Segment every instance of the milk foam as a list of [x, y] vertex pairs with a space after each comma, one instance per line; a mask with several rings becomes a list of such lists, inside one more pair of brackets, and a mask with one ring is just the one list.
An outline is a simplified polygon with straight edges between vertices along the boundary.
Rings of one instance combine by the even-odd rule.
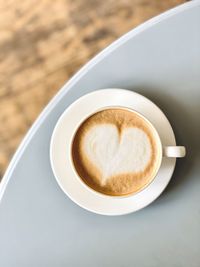
[[147, 166], [150, 160], [152, 155], [152, 151], [151, 144], [149, 138], [145, 132], [141, 129], [136, 127], [130, 127], [124, 128], [120, 134], [116, 126], [113, 124], [106, 123], [106, 124], [95, 125], [88, 130], [84, 137], [83, 142], [83, 149], [84, 153], [87, 157], [98, 169], [101, 173], [101, 184], [105, 185], [108, 179], [113, 176], [122, 174], [127, 173], [138, 173], [144, 170]]

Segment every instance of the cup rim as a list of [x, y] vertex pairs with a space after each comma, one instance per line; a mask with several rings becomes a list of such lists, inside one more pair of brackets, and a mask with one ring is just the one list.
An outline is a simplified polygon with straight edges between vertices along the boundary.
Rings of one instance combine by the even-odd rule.
[[[105, 197], [109, 199], [117, 199], [128, 198], [138, 194], [145, 190], [149, 185], [153, 183], [153, 182], [156, 178], [160, 168], [162, 161], [163, 156], [163, 152], [161, 140], [157, 130], [156, 130], [155, 126], [151, 123], [149, 119], [148, 119], [142, 114], [136, 110], [133, 109], [125, 106], [109, 105], [95, 110], [88, 115], [86, 116], [82, 119], [80, 121], [76, 126], [73, 133], [72, 137], [70, 141], [70, 154], [69, 159], [70, 157], [71, 166], [74, 172], [76, 177], [81, 184], [88, 190], [93, 193], [99, 195], [97, 196]], [[153, 130], [156, 136], [157, 141], [159, 145], [159, 155], [160, 155], [155, 173], [155, 174], [152, 179], [139, 190], [136, 191], [129, 194], [123, 195], [110, 195], [97, 191], [84, 182], [83, 180], [78, 173], [74, 164], [72, 153], [74, 139], [79, 128], [82, 124], [85, 121], [90, 117], [99, 112], [104, 110], [108, 110], [109, 109], [123, 109], [135, 113], [147, 122]]]

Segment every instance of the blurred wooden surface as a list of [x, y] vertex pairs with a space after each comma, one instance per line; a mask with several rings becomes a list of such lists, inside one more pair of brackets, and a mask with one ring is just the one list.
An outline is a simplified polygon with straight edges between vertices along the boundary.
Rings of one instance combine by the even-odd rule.
[[25, 1], [17, 0], [0, 0], [0, 177], [2, 176], [7, 166], [10, 159], [22, 138], [42, 109], [61, 87], [78, 69], [98, 52], [120, 36], [139, 24], [156, 15], [186, 1], [183, 0], [109, 0], [105, 1], [99, 0], [58, 0], [54, 1], [48, 0], [29, 0]]

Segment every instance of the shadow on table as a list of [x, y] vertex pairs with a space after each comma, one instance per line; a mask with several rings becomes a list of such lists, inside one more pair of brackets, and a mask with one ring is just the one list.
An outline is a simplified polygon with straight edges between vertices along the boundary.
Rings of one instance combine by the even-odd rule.
[[152, 88], [151, 90], [147, 89], [133, 90], [137, 91], [150, 99], [161, 108], [168, 118], [172, 126], [175, 133], [177, 145], [185, 145], [187, 152], [186, 158], [178, 159], [177, 162], [173, 177], [170, 182], [160, 199], [167, 194], [172, 191], [177, 190], [181, 186], [185, 184], [187, 180], [190, 176], [190, 173], [195, 163], [200, 156], [199, 141], [200, 131], [200, 127], [198, 122], [200, 117], [200, 108], [197, 102], [199, 101], [194, 101], [193, 105], [193, 109], [181, 103], [181, 100], [177, 99], [166, 93], [162, 92], [154, 91]]

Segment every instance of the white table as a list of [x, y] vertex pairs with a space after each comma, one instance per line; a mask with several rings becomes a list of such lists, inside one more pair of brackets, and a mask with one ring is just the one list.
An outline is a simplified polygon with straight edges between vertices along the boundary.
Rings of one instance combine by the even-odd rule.
[[[1, 183], [0, 224], [0, 266], [4, 267], [61, 266], [77, 267], [82, 266], [122, 266], [159, 267], [180, 266], [200, 267], [200, 261], [200, 149], [199, 145], [200, 127], [199, 119], [200, 115], [200, 0], [185, 4], [147, 22], [124, 36], [91, 61], [68, 82], [46, 108], [30, 130], [14, 157]], [[57, 120], [65, 108], [81, 95], [96, 89], [109, 87], [117, 87], [131, 89], [148, 97], [156, 103], [165, 112], [174, 128], [178, 144], [184, 144], [187, 148], [188, 154], [186, 158], [178, 162], [175, 173], [169, 186], [160, 198], [148, 207], [136, 213], [120, 217], [108, 217], [93, 214], [82, 209], [67, 198], [56, 183], [50, 166], [49, 155], [49, 144], [52, 132]]]

